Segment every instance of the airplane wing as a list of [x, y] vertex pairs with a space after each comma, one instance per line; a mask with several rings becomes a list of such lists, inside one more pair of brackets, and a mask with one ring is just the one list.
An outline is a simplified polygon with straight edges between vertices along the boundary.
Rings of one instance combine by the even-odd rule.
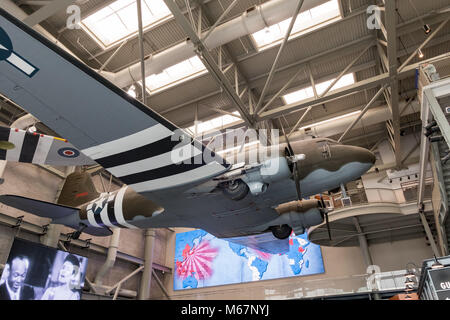
[[[278, 213], [272, 208], [273, 198], [270, 193], [261, 195], [261, 201], [256, 201], [251, 195], [239, 201], [232, 200], [219, 193], [206, 192], [199, 194], [186, 192], [229, 170], [232, 166], [199, 142], [104, 78], [94, 71], [0, 8], [0, 92], [25, 109], [47, 126], [71, 143], [79, 151], [99, 164], [131, 188], [164, 208], [165, 212], [150, 219], [135, 220], [129, 223], [141, 228], [176, 227], [200, 228], [220, 237], [228, 237], [246, 234], [248, 230], [278, 218]], [[266, 239], [255, 239], [250, 244], [256, 248], [258, 242], [264, 242], [263, 247], [270, 247]], [[291, 195], [284, 193], [287, 199], [295, 194]]]
[[42, 134], [34, 133], [18, 129], [2, 127], [0, 125], [0, 160], [4, 160], [27, 163], [52, 165], [59, 166], [68, 166], [91, 165], [96, 164], [96, 162], [87, 157], [73, 146], [67, 140]]
[[[194, 140], [190, 136], [107, 80], [35, 31], [0, 9], [0, 92], [20, 105], [53, 130], [72, 143], [81, 153], [94, 160], [136, 191], [141, 193], [173, 188], [198, 183], [221, 174], [229, 169], [230, 165], [199, 142]], [[210, 154], [209, 160], [202, 156], [206, 153]]]

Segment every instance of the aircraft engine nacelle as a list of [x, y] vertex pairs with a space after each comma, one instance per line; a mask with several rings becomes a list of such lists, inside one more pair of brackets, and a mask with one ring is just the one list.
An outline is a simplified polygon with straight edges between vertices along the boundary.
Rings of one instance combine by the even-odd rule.
[[248, 171], [245, 175], [242, 176], [242, 180], [248, 185], [250, 192], [254, 195], [258, 195], [266, 191], [269, 184], [283, 179], [288, 179], [291, 175], [291, 171], [288, 164], [286, 157], [278, 157], [270, 159], [264, 161], [259, 168], [255, 168], [255, 170]]
[[296, 235], [304, 233], [306, 228], [320, 224], [324, 221], [324, 211], [327, 208], [323, 208], [320, 201], [314, 200], [305, 200], [301, 201], [294, 201], [282, 204], [274, 209], [279, 213], [279, 217], [269, 223], [269, 228], [273, 232], [274, 236], [280, 239], [284, 239], [288, 237], [293, 230]]
[[221, 187], [224, 194], [233, 200], [237, 201], [243, 199], [249, 192], [256, 196], [266, 191], [270, 183], [290, 178], [291, 174], [287, 159], [284, 157], [276, 157], [264, 161], [260, 164], [252, 165], [248, 165], [229, 172], [218, 179], [226, 181], [221, 183]]
[[131, 188], [125, 187], [115, 192], [103, 195], [87, 204], [83, 205], [80, 209], [80, 219], [88, 222], [91, 226], [98, 227], [116, 227], [135, 228], [128, 222], [135, 220], [140, 220], [152, 217], [163, 212], [165, 210], [148, 199], [132, 190]]

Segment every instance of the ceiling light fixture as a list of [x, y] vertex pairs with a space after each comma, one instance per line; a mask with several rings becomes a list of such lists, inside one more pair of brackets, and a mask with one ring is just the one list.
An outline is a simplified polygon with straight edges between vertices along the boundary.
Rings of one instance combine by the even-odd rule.
[[420, 48], [418, 51], [418, 57], [421, 59], [425, 58], [424, 57], [424, 55], [422, 51], [421, 50]]

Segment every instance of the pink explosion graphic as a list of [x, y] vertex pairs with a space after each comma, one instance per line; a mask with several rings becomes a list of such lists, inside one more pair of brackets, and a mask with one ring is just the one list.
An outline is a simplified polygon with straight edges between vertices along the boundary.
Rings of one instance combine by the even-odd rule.
[[259, 258], [265, 261], [270, 261], [271, 257], [272, 259], [272, 254], [264, 252], [261, 251], [256, 249], [252, 249]]
[[187, 243], [182, 253], [183, 259], [182, 261], [176, 261], [177, 271], [178, 276], [182, 278], [186, 278], [191, 275], [195, 277], [197, 280], [201, 280], [209, 278], [213, 274], [212, 265], [213, 261], [218, 254], [218, 249], [211, 247], [209, 241], [202, 241], [197, 245], [191, 248]]

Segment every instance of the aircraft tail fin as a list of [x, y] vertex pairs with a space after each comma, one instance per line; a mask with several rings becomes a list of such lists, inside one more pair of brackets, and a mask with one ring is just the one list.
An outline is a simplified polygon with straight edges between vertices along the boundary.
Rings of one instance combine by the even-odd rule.
[[55, 204], [47, 202], [24, 197], [13, 195], [0, 195], [0, 202], [8, 206], [21, 210], [32, 213], [38, 216], [46, 218], [55, 219], [62, 218], [68, 216], [72, 214], [78, 213], [79, 209], [67, 206]]
[[77, 207], [99, 197], [100, 195], [97, 191], [94, 185], [91, 177], [89, 173], [85, 172], [75, 172], [67, 176], [67, 177], [57, 202], [59, 204], [73, 207]]

